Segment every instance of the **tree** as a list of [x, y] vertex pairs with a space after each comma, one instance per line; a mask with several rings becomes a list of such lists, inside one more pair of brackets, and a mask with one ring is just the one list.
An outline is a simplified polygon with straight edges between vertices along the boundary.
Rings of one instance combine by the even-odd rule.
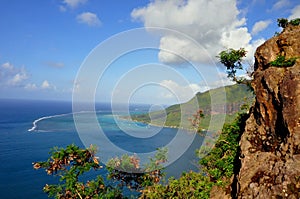
[[242, 70], [243, 68], [242, 62], [244, 57], [245, 57], [247, 52], [246, 51], [244, 48], [241, 48], [237, 50], [231, 48], [227, 50], [225, 50], [220, 52], [218, 57], [220, 62], [226, 67], [227, 71], [228, 78], [238, 83], [242, 83], [242, 81], [237, 78], [236, 75], [237, 70]]
[[104, 168], [99, 164], [99, 159], [95, 157], [96, 149], [92, 144], [89, 149], [80, 149], [77, 145], [72, 144], [64, 148], [54, 147], [50, 152], [50, 158], [46, 161], [33, 163], [34, 170], [44, 168], [48, 175], [60, 176], [60, 183], [58, 184], [50, 185], [46, 184], [43, 189], [49, 196], [57, 199], [82, 198], [88, 199], [91, 198], [124, 198], [122, 190], [125, 186], [137, 190], [143, 189], [145, 186], [152, 185], [159, 182], [164, 173], [160, 172], [163, 168], [161, 164], [167, 161], [167, 149], [158, 149], [155, 157], [150, 159], [149, 167], [145, 166], [145, 170], [139, 167], [139, 159], [136, 155], [130, 156], [125, 154], [120, 158], [115, 158], [110, 160], [107, 168], [109, 172], [109, 177], [115, 181], [120, 183], [114, 183], [116, 186], [106, 185], [102, 176], [98, 176], [94, 179], [86, 182], [82, 182], [80, 176], [92, 169], [96, 170]]
[[284, 18], [281, 18], [277, 19], [277, 25], [282, 28], [286, 28], [289, 23], [288, 19]]
[[103, 178], [99, 176], [94, 180], [89, 181], [85, 183], [79, 181], [79, 176], [88, 171], [92, 169], [97, 170], [102, 168], [97, 157], [95, 157], [96, 149], [95, 147], [91, 146], [87, 149], [80, 149], [77, 145], [71, 144], [65, 148], [61, 148], [55, 147], [50, 151], [51, 156], [47, 161], [43, 162], [35, 162], [33, 166], [35, 170], [36, 169], [44, 168], [48, 175], [54, 175], [59, 176], [62, 183], [51, 185], [46, 184], [43, 189], [49, 196], [59, 199], [72, 198], [93, 198], [97, 197], [99, 198], [105, 195], [108, 198], [121, 198], [121, 192], [117, 189], [105, 186]]
[[[217, 57], [222, 64], [226, 67], [227, 77], [233, 81], [234, 81], [239, 84], [243, 84], [247, 85], [252, 91], [251, 82], [251, 81], [246, 79], [246, 78], [241, 77], [237, 77], [236, 74], [237, 70], [241, 70], [245, 69], [243, 67], [242, 61], [243, 63], [243, 59], [246, 55], [247, 51], [243, 48], [241, 48], [237, 50], [230, 48], [230, 49], [222, 51], [221, 51]], [[248, 76], [251, 77], [252, 73], [252, 72], [248, 70], [253, 66], [251, 64], [247, 71]]]
[[114, 158], [108, 161], [107, 166], [108, 172], [109, 170], [108, 178], [118, 183], [121, 187], [126, 186], [127, 188], [139, 191], [143, 190], [147, 186], [151, 186], [159, 182], [164, 175], [163, 171], [162, 173], [163, 168], [162, 164], [167, 161], [167, 155], [168, 151], [167, 148], [158, 148], [154, 157], [150, 158], [150, 162], [144, 166], [144, 169], [140, 165], [140, 158], [136, 155], [132, 155], [130, 156], [126, 154], [119, 158], [119, 157]]
[[288, 19], [284, 18], [281, 18], [277, 19], [277, 25], [282, 28], [284, 29], [285, 28], [289, 25], [296, 26], [300, 25], [300, 18], [296, 18], [289, 21]]

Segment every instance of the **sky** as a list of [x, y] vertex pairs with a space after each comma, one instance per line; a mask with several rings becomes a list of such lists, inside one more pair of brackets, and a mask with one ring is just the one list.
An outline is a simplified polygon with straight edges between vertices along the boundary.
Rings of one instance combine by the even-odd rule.
[[196, 92], [201, 92], [224, 85], [233, 84], [227, 78], [224, 68], [219, 64], [216, 57], [220, 51], [230, 48], [238, 49], [242, 47], [248, 51], [244, 66], [252, 64], [255, 49], [265, 41], [273, 36], [276, 31], [280, 32], [276, 20], [281, 17], [291, 19], [300, 17], [300, 2], [296, 0], [148, 0], [30, 0], [23, 1], [15, 0], [0, 0], [0, 98], [56, 100], [64, 100], [71, 101], [74, 96], [84, 101], [91, 97], [100, 102], [120, 102], [162, 104], [170, 104], [188, 101]]

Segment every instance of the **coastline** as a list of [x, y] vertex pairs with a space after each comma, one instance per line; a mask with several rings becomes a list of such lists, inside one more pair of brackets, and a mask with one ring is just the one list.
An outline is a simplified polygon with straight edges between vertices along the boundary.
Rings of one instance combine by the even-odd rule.
[[[151, 126], [155, 127], [168, 128], [175, 129], [179, 129], [184, 130], [189, 132], [198, 133], [195, 129], [191, 129], [182, 127], [174, 126], [162, 125], [149, 122], [151, 123], [149, 123], [144, 121], [134, 120], [136, 119], [131, 119], [130, 116], [124, 116], [124, 115], [122, 116], [118, 115], [118, 119], [129, 121], [133, 122], [140, 123]], [[203, 132], [207, 131], [207, 129], [202, 129], [201, 132]]]

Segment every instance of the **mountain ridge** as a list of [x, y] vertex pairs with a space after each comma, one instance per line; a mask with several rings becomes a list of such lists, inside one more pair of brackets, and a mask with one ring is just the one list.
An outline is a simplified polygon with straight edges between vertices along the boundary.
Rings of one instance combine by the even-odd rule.
[[[135, 121], [142, 122], [153, 125], [170, 127], [177, 128], [191, 129], [192, 127], [190, 120], [198, 109], [202, 110], [205, 116], [200, 124], [200, 128], [207, 129], [210, 123], [211, 117], [213, 115], [220, 118], [225, 117], [226, 121], [228, 122], [233, 120], [235, 115], [240, 109], [243, 104], [251, 103], [254, 97], [252, 93], [246, 85], [239, 84], [229, 85], [230, 86], [221, 87], [209, 90], [201, 93], [197, 93], [193, 98], [188, 101], [184, 103], [171, 105], [164, 110], [160, 111], [151, 112], [147, 114], [137, 114], [131, 115], [131, 119]], [[210, 102], [213, 100], [213, 103]]]

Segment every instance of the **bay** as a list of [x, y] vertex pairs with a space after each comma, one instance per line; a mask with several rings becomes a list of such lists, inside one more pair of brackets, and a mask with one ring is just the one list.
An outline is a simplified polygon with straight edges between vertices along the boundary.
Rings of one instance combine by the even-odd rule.
[[[46, 183], [50, 184], [58, 182], [56, 178], [52, 176], [48, 176], [43, 170], [34, 170], [32, 167], [32, 162], [47, 160], [49, 156], [48, 152], [53, 146], [64, 147], [72, 143], [81, 147], [85, 147], [82, 141], [82, 137], [77, 133], [74, 123], [72, 112], [72, 106], [71, 102], [52, 101], [20, 100], [2, 99], [0, 102], [0, 151], [0, 198], [48, 198], [46, 194], [41, 190]], [[119, 116], [126, 113], [124, 106], [120, 105], [117, 111], [119, 115], [112, 114], [110, 104], [96, 104], [97, 118], [105, 134], [111, 142], [123, 149], [133, 153], [146, 153], [171, 142], [178, 129], [153, 127], [131, 121], [120, 119]], [[181, 157], [166, 167], [167, 178], [172, 176], [179, 177], [182, 171], [197, 170], [196, 163], [198, 161], [195, 154], [195, 150], [201, 146], [202, 141], [202, 137], [196, 135], [188, 149]], [[150, 105], [130, 105], [130, 111], [136, 113], [146, 113], [149, 109]], [[112, 157], [116, 155], [113, 150], [102, 148], [99, 143], [99, 156], [105, 156]], [[136, 138], [123, 132], [128, 131], [134, 134], [145, 133], [142, 137]], [[99, 171], [90, 175], [105, 175], [105, 171]], [[154, 130], [160, 132], [153, 136], [148, 136]], [[88, 113], [85, 117], [88, 124]], [[36, 120], [36, 127], [33, 125]], [[180, 150], [180, 145], [176, 147]]]

